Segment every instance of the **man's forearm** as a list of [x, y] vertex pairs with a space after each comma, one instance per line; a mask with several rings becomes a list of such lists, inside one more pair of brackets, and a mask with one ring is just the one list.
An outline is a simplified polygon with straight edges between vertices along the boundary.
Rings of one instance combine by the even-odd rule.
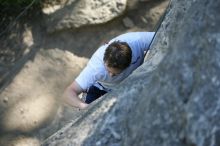
[[87, 104], [81, 100], [78, 96], [71, 88], [72, 87], [68, 87], [64, 93], [63, 98], [65, 103], [71, 106], [82, 109], [86, 108], [88, 105], [89, 104]]

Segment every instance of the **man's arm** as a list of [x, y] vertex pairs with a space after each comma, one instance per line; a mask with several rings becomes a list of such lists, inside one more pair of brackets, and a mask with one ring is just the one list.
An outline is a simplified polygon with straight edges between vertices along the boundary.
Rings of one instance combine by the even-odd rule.
[[78, 96], [83, 91], [81, 87], [80, 87], [76, 81], [74, 81], [71, 85], [67, 87], [64, 93], [63, 97], [64, 103], [68, 104], [69, 105], [77, 108], [84, 109], [89, 105], [87, 104], [81, 100]]

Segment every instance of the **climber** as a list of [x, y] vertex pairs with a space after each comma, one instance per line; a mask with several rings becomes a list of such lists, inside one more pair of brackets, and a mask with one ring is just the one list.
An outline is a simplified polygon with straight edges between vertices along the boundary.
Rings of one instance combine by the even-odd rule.
[[[113, 86], [117, 84], [127, 77], [138, 67], [143, 63], [144, 58], [145, 54], [148, 50], [151, 42], [155, 33], [153, 32], [132, 32], [123, 34], [111, 40], [107, 43], [98, 48], [96, 52], [92, 56], [87, 65], [75, 80], [72, 84], [67, 87], [63, 95], [64, 103], [77, 108], [82, 109], [86, 108], [88, 105], [90, 103], [113, 89]], [[86, 96], [84, 102], [80, 97], [79, 99], [79, 94], [84, 93], [82, 92], [86, 92]]]

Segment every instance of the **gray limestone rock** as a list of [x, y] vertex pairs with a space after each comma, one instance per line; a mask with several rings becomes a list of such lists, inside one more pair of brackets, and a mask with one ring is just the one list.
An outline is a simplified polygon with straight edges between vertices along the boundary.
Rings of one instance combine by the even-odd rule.
[[78, 28], [82, 26], [88, 25], [101, 24], [111, 20], [116, 17], [117, 17], [123, 13], [126, 7], [126, 0], [113, 0], [115, 1], [107, 0], [82, 0], [80, 1], [74, 1], [71, 3], [69, 3], [53, 13], [45, 16], [45, 18], [47, 26], [47, 30], [48, 32], [52, 32], [61, 30]]
[[125, 27], [130, 28], [134, 27], [135, 26], [132, 20], [128, 17], [127, 17], [123, 19], [123, 23]]

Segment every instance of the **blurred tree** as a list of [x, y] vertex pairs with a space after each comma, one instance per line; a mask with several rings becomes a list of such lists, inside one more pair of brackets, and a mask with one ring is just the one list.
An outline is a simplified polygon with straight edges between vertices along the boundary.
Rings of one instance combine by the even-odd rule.
[[0, 5], [3, 6], [13, 6], [11, 5], [16, 6], [28, 6], [29, 4], [33, 5], [31, 4], [39, 4], [41, 0], [0, 0]]

